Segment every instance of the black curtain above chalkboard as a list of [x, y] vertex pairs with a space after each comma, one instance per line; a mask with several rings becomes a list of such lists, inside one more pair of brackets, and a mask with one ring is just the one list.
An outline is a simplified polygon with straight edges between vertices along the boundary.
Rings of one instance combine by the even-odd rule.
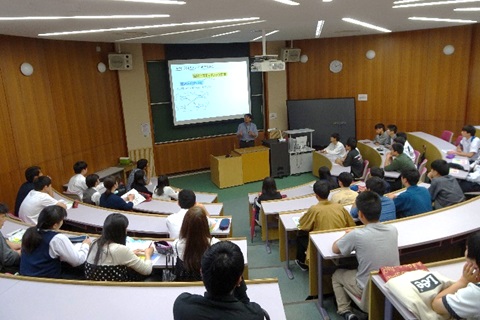
[[[237, 43], [235, 44], [213, 44], [191, 45], [165, 45], [166, 56], [167, 60], [159, 61], [147, 61], [147, 70], [149, 81], [151, 108], [153, 121], [155, 142], [160, 143], [216, 136], [235, 133], [239, 124], [243, 119], [204, 123], [179, 126], [174, 126], [173, 121], [173, 114], [168, 69], [168, 60], [241, 57], [249, 57], [249, 43]], [[259, 72], [250, 73], [251, 109], [257, 126], [260, 130], [264, 128], [263, 101], [263, 74]]]

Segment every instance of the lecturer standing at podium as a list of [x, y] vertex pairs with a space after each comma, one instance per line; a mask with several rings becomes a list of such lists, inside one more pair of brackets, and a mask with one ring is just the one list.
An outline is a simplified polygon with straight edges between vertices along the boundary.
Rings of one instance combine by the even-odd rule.
[[238, 125], [237, 136], [239, 139], [239, 144], [240, 148], [253, 147], [255, 144], [255, 139], [258, 135], [258, 131], [256, 125], [252, 122], [253, 118], [253, 116], [249, 113], [244, 115], [244, 122]]

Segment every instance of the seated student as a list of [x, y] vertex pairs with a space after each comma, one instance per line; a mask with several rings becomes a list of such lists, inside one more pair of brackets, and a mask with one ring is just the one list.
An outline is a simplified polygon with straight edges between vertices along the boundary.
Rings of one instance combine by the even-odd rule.
[[141, 159], [137, 161], [137, 167], [131, 171], [127, 180], [127, 184], [126, 185], [127, 191], [131, 190], [132, 189], [131, 184], [133, 183], [135, 174], [137, 171], [142, 170], [145, 172], [145, 185], [148, 185], [150, 182], [150, 174], [148, 170], [148, 160], [146, 159]]
[[153, 199], [162, 200], [178, 200], [178, 192], [177, 192], [172, 188], [170, 186], [168, 177], [165, 175], [160, 175], [157, 180], [158, 180], [156, 189], [154, 191], [153, 195]]
[[338, 188], [339, 188], [338, 181], [337, 183], [337, 178], [333, 177], [330, 172], [329, 168], [325, 166], [323, 166], [318, 169], [319, 179], [319, 181], [325, 181], [328, 183], [330, 190], [332, 190]]
[[81, 266], [85, 261], [91, 242], [89, 238], [85, 239], [79, 247], [74, 246], [66, 235], [58, 232], [62, 225], [64, 219], [67, 215], [67, 211], [62, 207], [52, 205], [44, 208], [38, 218], [38, 222], [36, 226], [28, 228], [22, 238], [22, 249], [20, 267], [20, 274], [27, 276], [55, 278], [71, 278], [72, 275], [67, 274], [62, 266], [62, 261], [73, 267]]
[[143, 170], [139, 170], [135, 172], [134, 176], [134, 180], [131, 185], [131, 189], [135, 189], [136, 190], [140, 193], [147, 194], [151, 196], [152, 196], [152, 192], [151, 192], [146, 188], [145, 181], [145, 173]]
[[330, 143], [325, 149], [321, 150], [322, 153], [326, 153], [328, 154], [335, 155], [342, 158], [345, 156], [346, 152], [344, 145], [340, 142], [340, 135], [337, 133], [332, 133], [330, 137]]
[[375, 145], [385, 145], [388, 143], [389, 139], [389, 137], [385, 130], [385, 125], [382, 123], [377, 123], [375, 126], [376, 135], [373, 141]]
[[[195, 194], [192, 190], [184, 189], [179, 192], [178, 203], [181, 209], [176, 213], [169, 215], [166, 222], [167, 228], [169, 232], [169, 238], [178, 238], [179, 236], [182, 225], [186, 212], [191, 208], [196, 205], [201, 207], [205, 207], [201, 204], [196, 202], [196, 198]], [[209, 213], [205, 210], [207, 217], [209, 217]]]
[[97, 174], [91, 174], [87, 176], [86, 177], [85, 181], [88, 188], [83, 193], [83, 197], [82, 202], [94, 205], [99, 205], [100, 197], [101, 196], [96, 187], [100, 184], [99, 177]]
[[87, 170], [88, 164], [84, 161], [78, 161], [74, 164], [73, 168], [76, 175], [72, 176], [68, 183], [67, 193], [68, 192], [73, 193], [78, 195], [81, 200], [83, 197], [83, 192], [89, 188], [86, 184], [86, 179], [85, 177], [87, 173], [88, 169]]
[[385, 171], [394, 171], [401, 172], [408, 169], [416, 169], [415, 164], [411, 160], [404, 152], [404, 146], [399, 143], [394, 143], [392, 146], [392, 151], [388, 153], [387, 152], [384, 168]]
[[315, 205], [311, 206], [305, 214], [300, 219], [298, 229], [303, 231], [298, 233], [297, 240], [297, 255], [295, 261], [302, 271], [308, 270], [308, 263], [309, 257], [307, 257], [305, 252], [308, 251], [309, 233], [311, 231], [318, 231], [356, 226], [353, 219], [343, 206], [337, 203], [334, 203], [328, 200], [330, 189], [328, 185], [325, 181], [317, 181], [313, 187], [316, 197], [319, 202]]
[[[396, 209], [393, 200], [385, 196], [384, 197], [385, 191], [385, 181], [378, 177], [373, 176], [366, 181], [366, 191], [372, 191], [378, 194], [381, 198], [381, 214], [379, 220], [381, 222], [392, 220], [396, 219]], [[350, 211], [351, 216], [355, 219], [358, 218], [358, 209], [354, 203]]]
[[414, 149], [409, 142], [408, 142], [406, 133], [404, 132], [398, 132], [396, 135], [398, 136], [394, 139], [394, 143], [395, 142], [401, 143], [404, 147], [404, 154], [405, 154], [413, 161], [411, 162], [415, 162], [415, 151]]
[[133, 201], [136, 195], [130, 194], [128, 195], [126, 200], [123, 199], [115, 193], [116, 189], [118, 188], [118, 184], [115, 177], [108, 177], [103, 181], [106, 191], [102, 194], [100, 198], [99, 205], [102, 207], [118, 210], [130, 211], [133, 207]]
[[339, 158], [335, 160], [335, 163], [339, 164], [345, 167], [351, 166], [351, 172], [356, 179], [362, 176], [364, 167], [362, 157], [359, 150], [357, 148], [357, 140], [351, 137], [347, 140], [346, 145], [346, 149], [348, 152], [344, 159]]
[[266, 312], [256, 303], [250, 301], [246, 292], [247, 288], [242, 276], [244, 268], [244, 260], [243, 255], [239, 247], [235, 244], [229, 241], [222, 241], [211, 246], [205, 253], [202, 258], [201, 264], [202, 280], [206, 289], [204, 296], [184, 292], [177, 297], [174, 303], [173, 310], [174, 320], [206, 319], [253, 320], [263, 320]]
[[381, 211], [381, 201], [378, 195], [371, 191], [364, 191], [356, 198], [356, 205], [359, 211], [359, 218], [365, 226], [364, 228], [356, 228], [352, 230], [348, 230], [343, 236], [334, 242], [332, 248], [333, 252], [338, 254], [347, 255], [355, 250], [359, 268], [355, 270], [337, 269], [332, 276], [332, 284], [338, 308], [337, 313], [348, 320], [359, 319], [352, 311], [351, 301], [345, 290], [352, 292], [355, 296], [362, 297], [363, 292], [368, 282], [370, 272], [377, 270], [383, 266], [399, 266], [398, 238], [398, 231], [394, 226], [387, 224], [379, 223], [379, 219]]
[[259, 197], [255, 199], [254, 205], [256, 210], [256, 215], [255, 219], [256, 219], [258, 223], [260, 222], [258, 218], [259, 218], [260, 207], [262, 201], [267, 201], [271, 200], [282, 199], [282, 195], [277, 190], [276, 183], [273, 177], [266, 177], [263, 181], [262, 187], [262, 191]]
[[26, 169], [25, 174], [26, 182], [23, 183], [20, 187], [17, 194], [15, 205], [15, 210], [14, 212], [15, 216], [18, 216], [20, 207], [21, 204], [30, 191], [34, 189], [34, 185], [33, 183], [34, 179], [44, 174], [41, 172], [41, 168], [37, 166], [33, 166]]
[[469, 192], [476, 192], [480, 191], [480, 159], [478, 159], [470, 165], [470, 172], [467, 176], [465, 180], [458, 180], [459, 184], [461, 188], [464, 193]]
[[201, 264], [201, 259], [205, 251], [212, 245], [220, 241], [210, 235], [209, 225], [206, 211], [204, 207], [194, 206], [187, 211], [184, 218], [180, 232], [179, 239], [175, 240], [173, 244], [174, 252], [177, 257], [175, 268], [176, 281], [201, 281], [202, 278], [200, 270]]
[[342, 206], [354, 204], [355, 200], [358, 195], [358, 193], [350, 189], [350, 186], [353, 181], [352, 175], [346, 172], [342, 172], [338, 177], [340, 188], [337, 192], [332, 195], [331, 200], [332, 202], [341, 204]]
[[389, 194], [388, 197], [394, 200], [396, 210], [397, 218], [406, 217], [411, 216], [430, 211], [432, 210], [432, 206], [430, 194], [426, 188], [417, 186], [420, 176], [418, 170], [414, 169], [408, 169], [401, 172], [401, 181], [406, 188], [406, 191], [399, 194]]
[[386, 132], [388, 136], [388, 140], [386, 144], [387, 146], [391, 146], [394, 142], [394, 140], [397, 136], [397, 131], [398, 129], [396, 125], [394, 124], [390, 124], [386, 126], [388, 127], [387, 128], [385, 132]]
[[19, 210], [19, 215], [20, 219], [25, 222], [31, 224], [37, 224], [38, 217], [43, 208], [52, 205], [56, 205], [62, 207], [66, 209], [66, 204], [53, 198], [53, 190], [51, 184], [52, 180], [47, 176], [40, 176], [34, 180], [34, 190], [31, 190], [27, 196], [22, 203]]
[[468, 157], [470, 161], [475, 161], [478, 157], [480, 145], [480, 138], [475, 136], [476, 130], [474, 126], [470, 125], [465, 125], [461, 131], [462, 139], [456, 150], [452, 150], [448, 151], [448, 154], [456, 154], [456, 155]]
[[467, 247], [465, 251], [466, 262], [463, 268], [462, 275], [458, 281], [442, 291], [436, 296], [432, 302], [432, 309], [443, 317], [448, 316], [455, 319], [477, 319], [480, 314], [480, 284], [479, 265], [480, 267], [480, 233], [477, 232], [469, 237], [467, 241]]
[[378, 177], [381, 179], [382, 179], [385, 189], [384, 193], [386, 194], [391, 192], [391, 188], [390, 184], [386, 181], [384, 180], [385, 174], [383, 169], [379, 167], [375, 166], [370, 168], [370, 176], [373, 177]]
[[438, 209], [458, 203], [465, 200], [463, 192], [455, 178], [449, 175], [449, 165], [444, 159], [436, 159], [431, 164], [431, 170], [428, 174], [428, 176], [431, 180], [431, 184], [428, 190], [431, 196], [431, 200], [434, 204], [434, 209]]
[[[126, 232], [129, 221], [124, 215], [117, 213], [112, 213], [105, 219], [102, 231], [102, 235], [92, 243], [85, 265], [85, 275], [87, 280], [106, 281], [135, 281], [142, 280], [142, 276], [149, 276], [152, 272], [152, 265], [151, 256], [153, 253], [153, 247], [149, 247], [143, 251], [139, 250], [134, 251], [126, 246]], [[136, 255], [144, 255], [144, 261]]]
[[[0, 231], [0, 273], [4, 273], [6, 272], [14, 274], [19, 271], [20, 259], [20, 252], [21, 244], [11, 242], [5, 239], [1, 231]], [[0, 230], [2, 228], [7, 217], [8, 209], [6, 205], [2, 203], [0, 203]]]

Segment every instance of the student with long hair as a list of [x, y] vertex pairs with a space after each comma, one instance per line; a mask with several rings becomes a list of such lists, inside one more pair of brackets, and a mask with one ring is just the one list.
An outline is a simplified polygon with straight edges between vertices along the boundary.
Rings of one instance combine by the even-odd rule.
[[336, 178], [332, 176], [330, 171], [328, 167], [324, 166], [322, 166], [318, 169], [319, 179], [321, 181], [326, 181], [328, 184], [331, 190], [338, 188], [339, 188], [339, 186]]
[[132, 184], [131, 185], [131, 189], [135, 189], [140, 193], [142, 193], [147, 194], [151, 196], [152, 194], [153, 193], [149, 191], [146, 186], [145, 179], [145, 173], [143, 170], [139, 170], [135, 172], [134, 176], [134, 180]]
[[162, 175], [158, 177], [158, 183], [153, 195], [153, 199], [162, 200], [178, 200], [178, 193], [174, 189], [170, 187], [168, 176], [164, 175]]
[[210, 235], [209, 225], [206, 210], [200, 206], [194, 206], [188, 210], [184, 218], [180, 232], [180, 236], [173, 244], [175, 254], [177, 255], [177, 263], [175, 268], [176, 278], [177, 281], [199, 281], [202, 279], [200, 271], [202, 255], [212, 245], [220, 241]]
[[91, 242], [89, 238], [85, 239], [79, 248], [75, 247], [70, 241], [66, 235], [58, 232], [63, 223], [64, 218], [67, 216], [67, 212], [63, 207], [52, 205], [44, 208], [39, 215], [38, 222], [36, 226], [28, 228], [22, 239], [22, 246], [20, 266], [20, 274], [27, 276], [57, 278], [71, 278], [72, 276], [62, 269], [62, 261], [73, 267], [81, 266], [85, 261]]
[[255, 219], [260, 225], [259, 216], [261, 202], [271, 200], [282, 199], [282, 195], [277, 190], [276, 183], [273, 177], [266, 177], [263, 181], [262, 187], [262, 191], [259, 197], [254, 200], [255, 212]]
[[[143, 251], [134, 251], [126, 246], [126, 231], [129, 223], [127, 217], [118, 213], [111, 213], [105, 220], [102, 231], [102, 235], [98, 239], [94, 241], [89, 252], [85, 266], [85, 275], [88, 280], [105, 281], [134, 281], [142, 279], [141, 275], [146, 276], [152, 274], [152, 264], [151, 257], [153, 253], [153, 247], [149, 247]], [[137, 255], [145, 255], [145, 260], [140, 259]]]
[[128, 211], [132, 210], [133, 206], [133, 201], [135, 196], [132, 194], [128, 195], [127, 201], [123, 200], [119, 195], [115, 194], [115, 191], [118, 187], [118, 183], [114, 177], [107, 177], [104, 181], [104, 186], [107, 190], [101, 195], [99, 204], [102, 207], [108, 208], [116, 210], [123, 210]]

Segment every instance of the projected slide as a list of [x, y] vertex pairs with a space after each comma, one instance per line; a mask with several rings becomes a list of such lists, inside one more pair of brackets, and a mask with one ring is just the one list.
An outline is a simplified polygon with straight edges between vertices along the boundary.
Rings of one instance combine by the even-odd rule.
[[181, 60], [169, 61], [170, 81], [173, 104], [174, 124], [179, 125], [242, 118], [244, 114], [250, 112], [249, 64], [248, 58], [233, 58], [229, 59]]

